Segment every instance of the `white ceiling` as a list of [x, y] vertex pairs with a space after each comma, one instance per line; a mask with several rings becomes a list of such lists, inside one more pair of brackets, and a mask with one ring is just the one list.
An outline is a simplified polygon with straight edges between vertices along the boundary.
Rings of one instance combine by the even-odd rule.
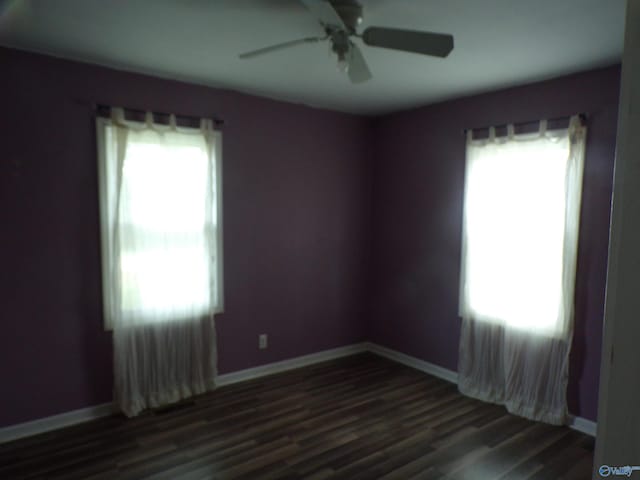
[[250, 60], [239, 60], [237, 54], [275, 43], [323, 33], [321, 27], [298, 0], [0, 0], [0, 45], [201, 84], [226, 88], [319, 107], [363, 114], [383, 113], [427, 104], [445, 99], [544, 79], [619, 62], [622, 54], [624, 19], [624, 0], [362, 0], [365, 9], [362, 27], [373, 25], [452, 33], [455, 37], [455, 49], [447, 59], [440, 59], [366, 46], [361, 47], [375, 78], [365, 84], [353, 85], [337, 69], [327, 43], [303, 45]]

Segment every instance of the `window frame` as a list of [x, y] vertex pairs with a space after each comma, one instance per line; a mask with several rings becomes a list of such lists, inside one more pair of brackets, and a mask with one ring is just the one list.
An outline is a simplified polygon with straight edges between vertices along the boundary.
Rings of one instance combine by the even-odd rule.
[[[560, 339], [565, 337], [573, 324], [575, 287], [577, 263], [577, 255], [579, 247], [578, 239], [580, 224], [587, 128], [582, 124], [579, 116], [570, 117], [569, 127], [547, 130], [547, 121], [541, 120], [539, 131], [515, 134], [513, 125], [507, 125], [507, 136], [496, 136], [494, 127], [490, 127], [488, 138], [473, 138], [473, 130], [466, 131], [467, 141], [465, 152], [465, 168], [463, 198], [463, 218], [461, 236], [461, 245], [459, 291], [459, 309], [458, 314], [460, 318], [471, 318], [477, 321], [487, 322], [506, 328], [514, 329], [545, 337]], [[567, 260], [563, 259], [563, 266], [567, 269], [563, 274], [564, 304], [564, 323], [559, 317], [552, 329], [534, 332], [498, 319], [492, 319], [485, 316], [478, 318], [473, 315], [467, 296], [468, 236], [468, 214], [466, 206], [469, 192], [470, 171], [469, 144], [480, 146], [489, 143], [502, 143], [521, 140], [525, 141], [543, 136], [550, 138], [558, 135], [568, 135], [569, 148], [565, 178], [568, 198], [570, 203], [565, 204], [565, 217], [576, 212], [575, 230], [567, 230], [566, 219], [563, 248], [566, 256], [567, 242], [575, 241], [575, 249]], [[572, 284], [568, 289], [566, 281], [570, 277]], [[577, 185], [579, 190], [570, 190]], [[571, 196], [577, 194], [577, 199]]]
[[[100, 237], [101, 268], [103, 327], [105, 331], [113, 331], [113, 305], [110, 304], [112, 283], [112, 254], [109, 240], [110, 236], [109, 229], [111, 224], [108, 218], [109, 210], [108, 161], [109, 163], [106, 138], [107, 129], [116, 125], [134, 128], [145, 128], [145, 123], [121, 119], [117, 124], [112, 118], [96, 115], [96, 136]], [[218, 301], [211, 314], [213, 316], [224, 312], [224, 240], [223, 193], [223, 135], [219, 129], [212, 128], [213, 140], [214, 169], [216, 222], [215, 235], [216, 263], [216, 270]], [[176, 131], [188, 133], [201, 130], [193, 127], [175, 127]], [[155, 124], [161, 129], [171, 127]]]

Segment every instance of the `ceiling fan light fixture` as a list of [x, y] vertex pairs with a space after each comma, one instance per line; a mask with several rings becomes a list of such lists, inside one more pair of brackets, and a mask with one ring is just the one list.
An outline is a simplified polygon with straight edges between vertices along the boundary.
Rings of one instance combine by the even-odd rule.
[[337, 67], [340, 72], [344, 74], [348, 73], [350, 63], [347, 57], [346, 53], [339, 53], [338, 56]]

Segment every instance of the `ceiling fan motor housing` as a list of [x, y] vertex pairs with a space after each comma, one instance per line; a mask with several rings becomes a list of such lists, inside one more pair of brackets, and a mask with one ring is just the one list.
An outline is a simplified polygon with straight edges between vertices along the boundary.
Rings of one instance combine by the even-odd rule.
[[349, 31], [349, 34], [354, 34], [358, 25], [363, 21], [362, 5], [357, 0], [330, 0], [331, 4]]
[[337, 55], [340, 60], [344, 59], [349, 50], [349, 43], [348, 32], [337, 30], [330, 33], [331, 37], [332, 51], [337, 54]]

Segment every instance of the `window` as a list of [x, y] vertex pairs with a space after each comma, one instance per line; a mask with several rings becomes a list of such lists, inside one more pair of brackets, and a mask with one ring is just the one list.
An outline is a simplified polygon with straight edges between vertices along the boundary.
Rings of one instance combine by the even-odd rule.
[[461, 287], [461, 305], [462, 315], [476, 320], [497, 323], [516, 329], [552, 337], [565, 336], [572, 313], [584, 142], [584, 131], [579, 132], [574, 124], [571, 129], [547, 132], [544, 123], [540, 133], [514, 136], [512, 126], [508, 136], [496, 139], [494, 131], [487, 140], [467, 140], [467, 166], [464, 208], [464, 228]]
[[122, 110], [115, 109], [111, 119], [99, 118], [97, 123], [98, 135], [103, 264], [103, 287], [106, 327], [112, 327], [115, 322], [123, 322], [129, 325], [179, 321], [208, 315], [222, 310], [222, 283], [220, 173], [221, 138], [219, 133], [213, 131], [210, 121], [204, 121], [200, 129], [176, 127], [172, 116], [172, 126], [154, 125], [148, 115], [146, 123], [125, 122]]

